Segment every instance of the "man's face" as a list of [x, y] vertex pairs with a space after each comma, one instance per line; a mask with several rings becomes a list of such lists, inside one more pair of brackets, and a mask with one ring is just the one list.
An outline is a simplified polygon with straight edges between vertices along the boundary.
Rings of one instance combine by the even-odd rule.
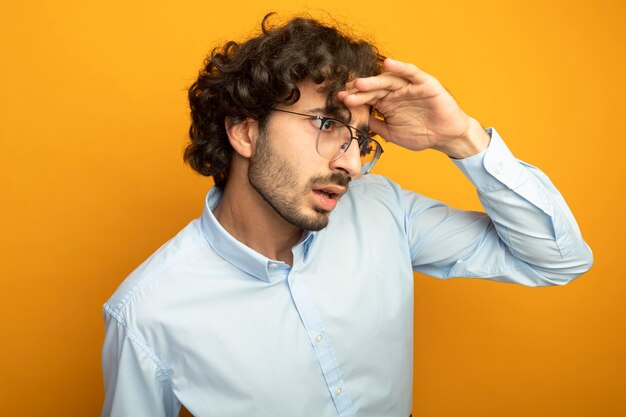
[[[280, 216], [293, 225], [306, 230], [320, 230], [327, 226], [330, 213], [335, 207], [340, 197], [347, 189], [350, 179], [359, 174], [361, 166], [357, 142], [353, 141], [345, 154], [333, 161], [324, 158], [316, 152], [316, 138], [319, 127], [314, 120], [301, 116], [280, 112], [272, 112], [264, 129], [260, 134], [250, 161], [248, 176], [251, 185]], [[305, 114], [325, 116], [326, 96], [318, 91], [319, 85], [309, 82], [299, 84], [301, 99], [291, 106], [280, 106], [281, 109]], [[352, 116], [351, 125], [362, 126], [368, 124], [369, 109], [366, 105], [350, 109]]]

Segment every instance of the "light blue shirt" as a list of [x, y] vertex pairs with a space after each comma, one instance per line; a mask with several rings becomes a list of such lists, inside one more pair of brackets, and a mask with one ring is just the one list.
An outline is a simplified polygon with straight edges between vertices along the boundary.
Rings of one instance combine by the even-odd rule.
[[182, 403], [195, 417], [350, 417], [407, 417], [411, 412], [413, 341], [413, 270], [441, 278], [476, 277], [533, 286], [562, 285], [589, 269], [593, 259], [565, 202], [543, 172], [514, 158], [495, 130], [488, 149], [477, 155], [454, 162], [476, 187], [486, 213], [460, 211], [402, 188], [382, 176], [370, 175], [354, 180], [332, 214], [327, 229], [305, 234], [293, 250], [293, 266], [269, 259], [240, 243], [225, 231], [211, 214], [221, 195], [215, 187], [209, 192], [202, 216], [192, 222], [133, 272], [104, 306], [106, 333], [102, 357], [106, 395], [102, 416], [152, 417], [177, 416]]

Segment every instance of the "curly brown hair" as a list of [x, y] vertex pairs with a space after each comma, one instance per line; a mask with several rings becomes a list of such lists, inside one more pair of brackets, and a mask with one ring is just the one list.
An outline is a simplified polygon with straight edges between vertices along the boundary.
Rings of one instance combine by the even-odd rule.
[[184, 151], [184, 160], [201, 175], [213, 177], [216, 186], [223, 189], [226, 183], [233, 150], [229, 142], [225, 126], [225, 118], [230, 117], [235, 124], [248, 118], [258, 120], [262, 129], [273, 106], [278, 103], [290, 105], [298, 101], [301, 96], [297, 84], [307, 79], [322, 85], [330, 108], [336, 95], [351, 79], [381, 74], [383, 58], [375, 46], [364, 40], [352, 37], [331, 26], [309, 17], [297, 17], [280, 26], [269, 26], [268, 19], [272, 13], [265, 16], [261, 24], [262, 33], [240, 44], [230, 41], [220, 48], [214, 48], [206, 59], [197, 79], [189, 89], [188, 95], [191, 111], [190, 142]]

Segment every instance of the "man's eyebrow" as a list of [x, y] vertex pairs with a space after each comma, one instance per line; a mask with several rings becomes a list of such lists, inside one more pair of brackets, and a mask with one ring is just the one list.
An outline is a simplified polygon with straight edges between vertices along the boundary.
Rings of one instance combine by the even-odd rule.
[[336, 110], [330, 109], [327, 107], [320, 107], [316, 108], [310, 109], [308, 111], [315, 114], [323, 115], [329, 117], [335, 118], [339, 120], [342, 120], [341, 116], [343, 115]]
[[355, 127], [363, 133], [367, 134], [371, 134], [370, 133], [369, 125], [366, 123], [362, 123]]

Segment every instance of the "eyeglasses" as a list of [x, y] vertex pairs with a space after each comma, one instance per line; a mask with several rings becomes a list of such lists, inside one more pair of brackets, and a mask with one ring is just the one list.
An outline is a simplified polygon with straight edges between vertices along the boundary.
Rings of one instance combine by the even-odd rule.
[[317, 130], [316, 145], [316, 149], [319, 155], [331, 161], [337, 160], [348, 150], [353, 140], [356, 140], [359, 147], [361, 166], [360, 174], [364, 175], [370, 172], [380, 157], [383, 152], [382, 146], [368, 134], [339, 120], [329, 117], [301, 113], [280, 109], [272, 108], [273, 111], [281, 112], [305, 117], [311, 120]]

